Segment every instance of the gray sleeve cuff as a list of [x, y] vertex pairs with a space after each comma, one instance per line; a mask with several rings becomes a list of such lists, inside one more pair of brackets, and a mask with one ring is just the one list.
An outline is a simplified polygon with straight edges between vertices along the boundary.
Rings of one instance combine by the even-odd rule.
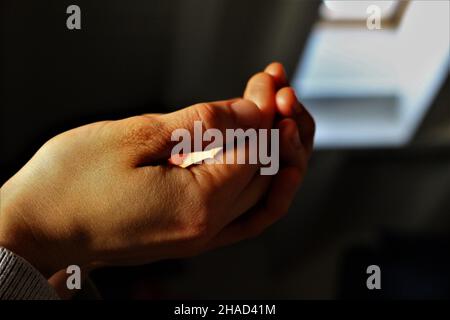
[[24, 259], [16, 255], [12, 252], [0, 246], [0, 300], [60, 300], [56, 292], [49, 284], [42, 274]]

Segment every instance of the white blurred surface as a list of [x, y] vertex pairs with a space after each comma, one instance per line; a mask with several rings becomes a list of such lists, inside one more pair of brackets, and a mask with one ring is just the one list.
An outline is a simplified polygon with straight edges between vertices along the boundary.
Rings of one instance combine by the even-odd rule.
[[325, 5], [321, 7], [321, 15], [330, 20], [356, 20], [365, 19], [366, 15], [366, 9], [371, 5], [376, 5], [380, 8], [383, 18], [389, 18], [394, 14], [398, 1], [386, 0], [369, 1], [363, 0], [356, 1], [354, 0], [328, 0], [323, 2]]
[[449, 20], [450, 10], [448, 1], [413, 1], [408, 7], [401, 24], [397, 30], [385, 29], [372, 31], [365, 28], [348, 28], [327, 26], [317, 27], [311, 36], [302, 62], [299, 66], [293, 81], [299, 96], [308, 106], [317, 123], [316, 146], [320, 148], [394, 146], [399, 146], [408, 142], [414, 133], [440, 87], [449, 69]]

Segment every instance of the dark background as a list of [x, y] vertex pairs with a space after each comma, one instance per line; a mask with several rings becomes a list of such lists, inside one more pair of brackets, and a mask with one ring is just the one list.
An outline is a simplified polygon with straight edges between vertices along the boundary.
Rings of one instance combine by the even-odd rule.
[[[248, 77], [274, 60], [283, 62], [290, 76], [294, 72], [313, 24], [317, 19], [318, 1], [273, 0], [269, 1], [194, 0], [148, 1], [7, 1], [2, 2], [1, 111], [1, 182], [5, 181], [19, 169], [45, 141], [60, 132], [96, 120], [115, 119], [145, 112], [168, 112], [197, 102], [239, 96]], [[321, 149], [313, 155], [310, 170], [288, 216], [259, 238], [187, 260], [159, 262], [148, 266], [96, 270], [92, 278], [103, 298], [111, 298], [431, 298], [450, 297], [449, 229], [450, 225], [450, 138], [444, 129], [450, 124], [450, 83], [448, 78], [411, 142], [399, 148]], [[69, 31], [66, 27], [66, 9], [69, 4], [78, 4], [82, 10], [82, 31]], [[371, 264], [380, 265], [382, 272], [382, 291], [366, 290], [366, 267]]]

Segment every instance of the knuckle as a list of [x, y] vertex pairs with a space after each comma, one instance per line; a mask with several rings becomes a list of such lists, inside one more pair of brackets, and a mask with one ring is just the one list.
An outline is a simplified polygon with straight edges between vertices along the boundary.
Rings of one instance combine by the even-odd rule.
[[122, 145], [127, 147], [129, 146], [136, 147], [140, 146], [144, 147], [148, 147], [150, 145], [154, 145], [155, 139], [162, 136], [163, 127], [156, 117], [141, 116], [137, 116], [128, 119], [123, 127], [121, 142]]
[[221, 129], [222, 125], [228, 123], [232, 118], [232, 111], [228, 108], [221, 108], [212, 104], [208, 103], [197, 104], [195, 110], [196, 114], [196, 118], [200, 120], [203, 124], [206, 130], [208, 129], [215, 128]]
[[195, 109], [196, 113], [198, 119], [202, 121], [204, 125], [207, 129], [215, 127], [215, 124], [217, 120], [217, 111], [215, 107], [208, 103], [203, 103], [198, 105]]
[[122, 142], [126, 145], [133, 145], [137, 143], [141, 143], [141, 141], [145, 141], [149, 136], [150, 132], [148, 124], [144, 124], [140, 119], [132, 118], [128, 122], [124, 127], [123, 136]]
[[272, 76], [267, 73], [263, 72], [258, 72], [258, 73], [251, 77], [250, 82], [253, 85], [257, 85], [255, 86], [262, 85], [266, 85], [269, 81], [269, 83], [273, 80]]

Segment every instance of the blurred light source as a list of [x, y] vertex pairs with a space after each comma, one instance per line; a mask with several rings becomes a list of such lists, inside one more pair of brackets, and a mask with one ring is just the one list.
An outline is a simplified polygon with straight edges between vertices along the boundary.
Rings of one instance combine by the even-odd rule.
[[[369, 30], [365, 28], [344, 27], [331, 24], [318, 24], [311, 36], [305, 53], [294, 78], [293, 83], [299, 96], [311, 111], [317, 122], [316, 146], [320, 148], [355, 147], [402, 146], [410, 140], [442, 84], [448, 71], [450, 31], [449, 22], [449, 1], [412, 1], [405, 12], [401, 23], [396, 29]], [[360, 9], [356, 1], [338, 1], [355, 4]]]
[[377, 5], [381, 10], [382, 17], [387, 19], [391, 17], [395, 14], [395, 11], [399, 4], [398, 1], [362, 1], [331, 0], [327, 0], [329, 1], [324, 1], [324, 5], [322, 5], [320, 11], [321, 15], [324, 19], [331, 20], [365, 20], [367, 16], [366, 9], [371, 5]]

